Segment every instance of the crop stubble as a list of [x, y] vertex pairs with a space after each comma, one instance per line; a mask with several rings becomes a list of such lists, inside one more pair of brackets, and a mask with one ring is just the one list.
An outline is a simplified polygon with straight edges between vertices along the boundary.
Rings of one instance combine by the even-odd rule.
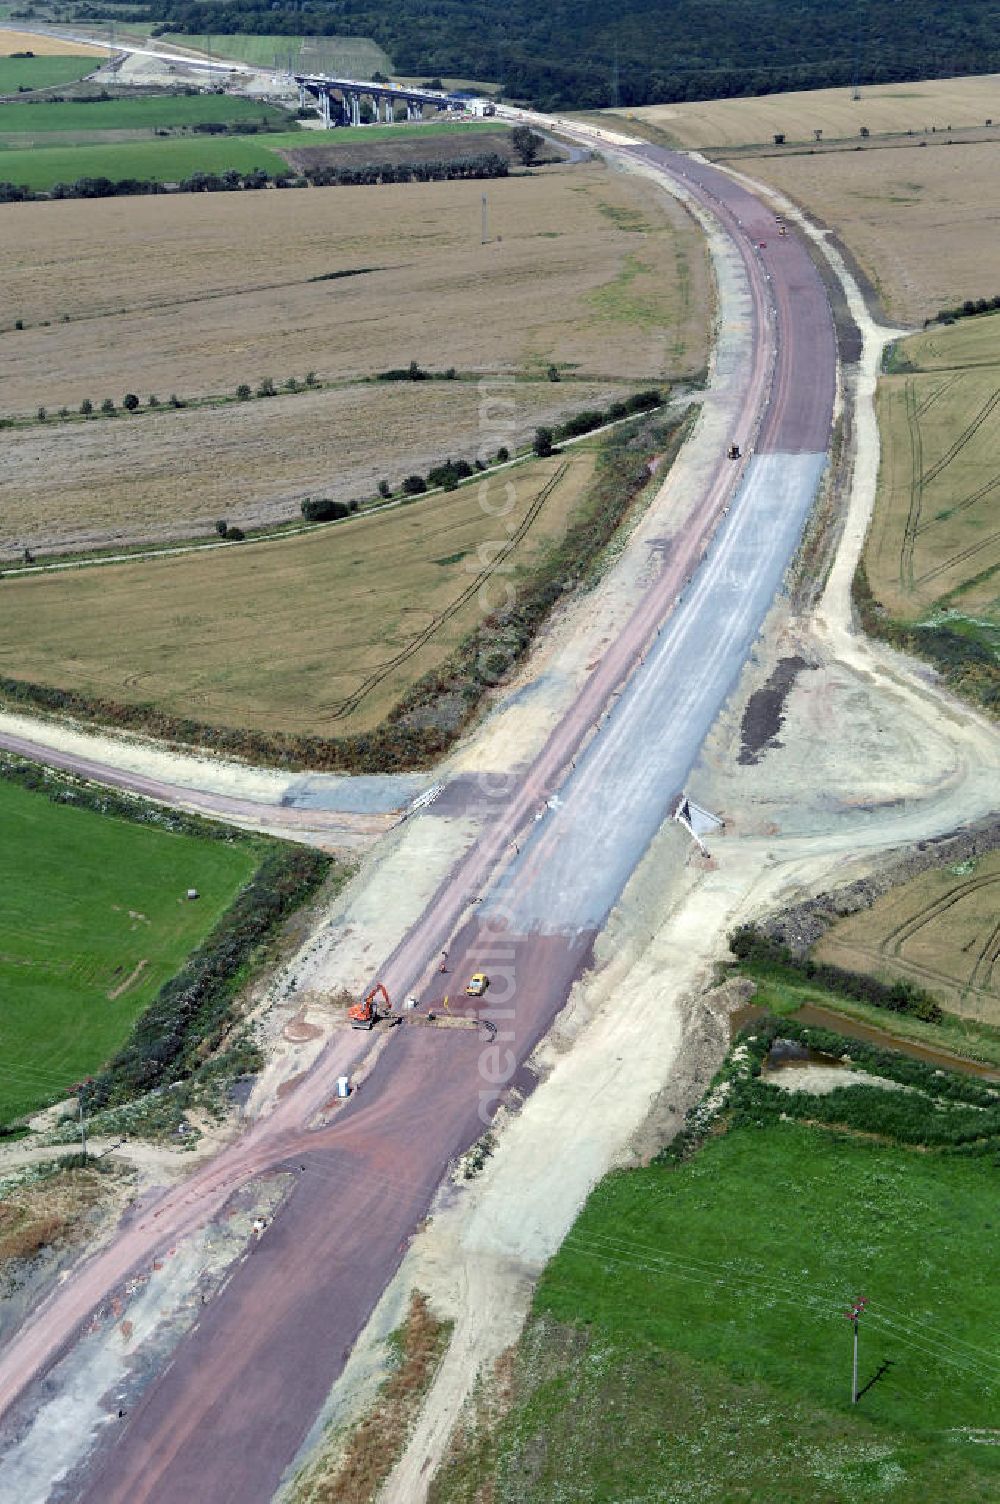
[[987, 118], [1000, 119], [1000, 87], [995, 76], [974, 76], [951, 79], [863, 86], [857, 100], [847, 87], [773, 94], [761, 97], [674, 103], [644, 107], [626, 113], [669, 133], [681, 147], [694, 148], [771, 144], [774, 133], [784, 133], [789, 141], [812, 142], [816, 128], [827, 138], [858, 137], [863, 125], [874, 134], [930, 128], [982, 126]]
[[[316, 372], [320, 379], [343, 380], [418, 360], [425, 368], [473, 371], [562, 369], [637, 383], [693, 373], [704, 364], [707, 273], [698, 235], [683, 212], [634, 181], [592, 164], [488, 184], [492, 242], [480, 244], [480, 182], [14, 205], [4, 210], [10, 314], [30, 327], [0, 334], [0, 414], [25, 413], [123, 396], [232, 394], [240, 383]], [[398, 476], [477, 442], [474, 389], [451, 383], [443, 390], [416, 383], [392, 392], [376, 388], [84, 424], [50, 423], [7, 432], [0, 509], [5, 549], [77, 539], [175, 535], [208, 516], [244, 520], [293, 514], [303, 492], [361, 495], [378, 476]], [[526, 424], [593, 401], [599, 390], [566, 383], [522, 388], [518, 406]], [[365, 275], [311, 282], [344, 269]]]
[[[397, 487], [407, 472], [424, 472], [450, 455], [472, 460], [480, 444], [480, 392], [477, 382], [405, 383], [352, 385], [216, 407], [173, 410], [85, 423], [40, 425], [7, 436], [0, 522], [0, 558], [13, 559], [26, 545], [36, 551], [122, 545], [136, 538], [165, 542], [211, 531], [217, 518], [245, 528], [300, 517], [300, 500], [307, 495], [344, 500], [373, 496], [382, 477]], [[618, 391], [613, 385], [529, 382], [513, 389], [514, 430], [503, 438], [525, 442], [539, 423], [550, 422], [584, 405], [605, 405]], [[53, 505], [52, 476], [61, 477]]]
[[822, 939], [815, 952], [819, 960], [850, 969], [909, 980], [929, 990], [953, 1011], [992, 1024], [1000, 1023], [1000, 856], [994, 852], [967, 867], [929, 872], [884, 894], [869, 910], [839, 920]]
[[966, 613], [997, 614], [996, 570], [1000, 565], [1000, 529], [997, 525], [1000, 469], [995, 438], [1000, 417], [1000, 314], [937, 329], [902, 344], [901, 360], [915, 369], [881, 379], [877, 398], [883, 446], [879, 497], [864, 555], [868, 579], [875, 597], [899, 620], [917, 620], [945, 598]]
[[824, 223], [833, 225], [877, 290], [889, 319], [914, 324], [968, 298], [990, 297], [1000, 290], [1000, 215], [996, 187], [1000, 166], [1000, 140], [971, 143], [939, 144], [780, 157], [744, 157], [738, 164], [742, 171], [779, 189]]
[[[125, 703], [154, 702], [165, 711], [213, 723], [295, 733], [337, 736], [375, 727], [408, 685], [444, 660], [464, 635], [482, 619], [483, 602], [474, 598], [434, 631], [428, 642], [390, 674], [348, 715], [337, 715], [337, 708], [367, 677], [419, 637], [460, 596], [528, 511], [544, 486], [563, 465], [568, 466], [510, 560], [517, 569], [529, 566], [565, 528], [593, 473], [593, 450], [582, 444], [563, 455], [493, 476], [487, 501], [502, 514], [508, 480], [515, 480], [515, 505], [501, 520], [483, 507], [478, 484], [378, 514], [357, 517], [314, 533], [262, 545], [238, 545], [191, 555], [4, 581], [0, 673]], [[487, 597], [497, 607], [506, 599], [502, 584]]]

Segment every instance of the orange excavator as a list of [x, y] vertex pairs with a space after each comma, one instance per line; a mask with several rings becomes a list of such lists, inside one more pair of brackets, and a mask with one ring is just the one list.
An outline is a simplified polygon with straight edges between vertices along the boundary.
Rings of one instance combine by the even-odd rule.
[[[348, 1015], [352, 1028], [372, 1030], [381, 1019], [389, 1017], [392, 1011], [392, 1005], [387, 991], [382, 983], [378, 982], [372, 988], [361, 1003], [355, 1005], [348, 1010]], [[381, 1005], [378, 1001], [380, 995], [382, 1001]]]

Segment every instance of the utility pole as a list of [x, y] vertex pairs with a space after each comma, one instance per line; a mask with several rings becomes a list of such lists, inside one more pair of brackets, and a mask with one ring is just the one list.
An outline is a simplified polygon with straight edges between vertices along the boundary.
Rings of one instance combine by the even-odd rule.
[[86, 1160], [87, 1154], [85, 1100], [85, 1093], [90, 1081], [88, 1080], [78, 1084], [75, 1089], [78, 1097], [78, 1113], [81, 1141], [81, 1149], [82, 1157]]
[[482, 193], [482, 223], [481, 230], [482, 244], [487, 244], [489, 239], [488, 212], [488, 198], [486, 193]]
[[858, 1401], [858, 1363], [859, 1323], [868, 1303], [868, 1297], [861, 1296], [854, 1300], [850, 1308], [842, 1314], [853, 1323], [853, 1359], [851, 1401], [852, 1405], [856, 1405]]

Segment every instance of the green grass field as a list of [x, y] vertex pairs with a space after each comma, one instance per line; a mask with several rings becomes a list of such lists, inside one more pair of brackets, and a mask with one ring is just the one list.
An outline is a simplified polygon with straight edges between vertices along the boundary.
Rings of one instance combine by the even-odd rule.
[[[983, 1086], [890, 1056], [867, 1057], [847, 1040], [826, 1036], [824, 1050], [855, 1050], [863, 1067], [894, 1078], [906, 1091], [844, 1081], [847, 1089], [815, 1096], [807, 1074], [755, 1075], [772, 1039], [790, 1026], [772, 1024], [742, 1037], [727, 1066], [730, 1102], [694, 1152], [608, 1177], [598, 1186], [539, 1282], [531, 1318], [510, 1364], [498, 1369], [499, 1394], [485, 1385], [478, 1411], [431, 1492], [432, 1504], [469, 1504], [488, 1495], [497, 1504], [595, 1504], [766, 1501], [777, 1504], [846, 1504], [874, 1498], [900, 1504], [937, 1500], [982, 1504], [997, 1497], [1000, 1461], [995, 1424], [1000, 1368], [994, 1337], [1000, 1317], [1000, 1290], [992, 1276], [997, 1252], [995, 1166], [998, 1114]], [[871, 1301], [862, 1322], [858, 1406], [851, 1405], [851, 1328], [843, 1312], [859, 1293]]]
[[11, 149], [0, 154], [0, 179], [43, 192], [59, 182], [70, 183], [82, 177], [133, 178], [175, 183], [196, 172], [220, 173], [232, 169], [243, 173], [261, 169], [273, 175], [288, 169], [286, 162], [276, 153], [275, 146], [298, 144], [300, 135], [290, 132], [259, 137], [216, 137], [169, 139], [71, 147], [45, 147], [30, 149]]
[[509, 129], [504, 123], [493, 120], [432, 120], [420, 123], [399, 123], [391, 125], [374, 125], [355, 127], [339, 127], [329, 132], [303, 132], [295, 138], [294, 144], [296, 151], [320, 148], [327, 150], [342, 145], [364, 142], [373, 143], [372, 159], [377, 159], [377, 149], [384, 141], [455, 135], [489, 134]]
[[[56, 803], [0, 779], [0, 1053], [0, 1124], [64, 1096], [77, 1080], [96, 1071], [127, 1038], [133, 1022], [188, 955], [203, 940], [255, 870], [260, 854], [251, 842], [237, 844], [176, 834]], [[202, 895], [196, 903], [185, 900], [191, 886]]]
[[[995, 1264], [995, 1173], [987, 1163], [962, 1163], [838, 1136], [792, 1123], [730, 1131], [677, 1169], [656, 1165], [603, 1181], [544, 1275], [514, 1369], [518, 1402], [491, 1441], [482, 1438], [438, 1480], [433, 1504], [471, 1504], [485, 1478], [493, 1478], [495, 1504], [611, 1504], [639, 1500], [846, 1504], [869, 1497], [904, 1504], [945, 1498], [967, 1504], [996, 1498], [998, 1448], [974, 1443], [968, 1433], [981, 1428], [992, 1438], [1000, 1372], [990, 1340], [1000, 1318], [1000, 1295], [988, 1272]], [[851, 1333], [842, 1310], [861, 1291], [872, 1300], [861, 1337], [861, 1384], [889, 1364], [855, 1410], [850, 1405]]]
[[388, 55], [372, 39], [352, 36], [301, 36], [248, 34], [207, 36], [169, 32], [158, 39], [163, 47], [176, 46], [199, 52], [209, 49], [215, 58], [246, 62], [259, 67], [288, 69], [290, 62], [293, 71], [320, 72], [368, 80], [375, 70], [391, 76], [392, 64]]
[[30, 58], [0, 57], [0, 94], [12, 94], [23, 88], [32, 90], [52, 87], [77, 81], [93, 71], [101, 64], [102, 58], [95, 55], [55, 55]]
[[0, 104], [0, 137], [48, 134], [54, 132], [154, 129], [158, 127], [189, 126], [202, 123], [263, 122], [288, 128], [289, 117], [286, 111], [246, 99], [208, 94], [193, 96], [143, 96], [82, 104], [77, 101], [31, 104]]

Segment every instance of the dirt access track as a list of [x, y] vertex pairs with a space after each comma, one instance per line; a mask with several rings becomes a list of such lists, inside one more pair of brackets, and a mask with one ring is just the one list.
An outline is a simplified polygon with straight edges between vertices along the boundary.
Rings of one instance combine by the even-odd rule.
[[[823, 467], [833, 405], [835, 352], [825, 293], [802, 243], [793, 235], [770, 257], [761, 244], [774, 220], [748, 190], [703, 164], [640, 149], [631, 159], [654, 177], [662, 174], [712, 213], [730, 236], [736, 272], [725, 302], [717, 375], [726, 400], [707, 404], [689, 456], [666, 486], [699, 480], [683, 534], [646, 538], [657, 561], [621, 631], [611, 630], [568, 709], [532, 761], [500, 777], [494, 764], [455, 777], [412, 828], [479, 811], [480, 839], [451, 871], [380, 972], [395, 997], [411, 992], [432, 1003], [445, 985], [433, 963], [445, 946], [452, 978], [485, 966], [496, 983], [480, 1016], [501, 1032], [399, 1028], [386, 1035], [360, 1094], [343, 1108], [329, 1109], [336, 1075], [355, 1067], [367, 1037], [337, 1033], [313, 1066], [254, 1129], [180, 1188], [143, 1207], [110, 1250], [82, 1266], [37, 1312], [0, 1359], [0, 1392], [11, 1444], [4, 1471], [12, 1483], [59, 1401], [39, 1408], [41, 1377], [58, 1393], [81, 1348], [73, 1340], [84, 1321], [113, 1334], [129, 1275], [148, 1268], [224, 1207], [236, 1188], [270, 1170], [287, 1168], [293, 1187], [265, 1237], [178, 1347], [168, 1370], [150, 1382], [120, 1425], [98, 1427], [97, 1447], [67, 1481], [74, 1498], [91, 1500], [268, 1499], [293, 1458], [452, 1158], [477, 1135], [593, 955], [596, 937], [666, 816], [745, 660], [799, 536]], [[743, 471], [721, 459], [729, 435], [756, 451]], [[747, 337], [727, 344], [726, 332], [743, 322]]]

